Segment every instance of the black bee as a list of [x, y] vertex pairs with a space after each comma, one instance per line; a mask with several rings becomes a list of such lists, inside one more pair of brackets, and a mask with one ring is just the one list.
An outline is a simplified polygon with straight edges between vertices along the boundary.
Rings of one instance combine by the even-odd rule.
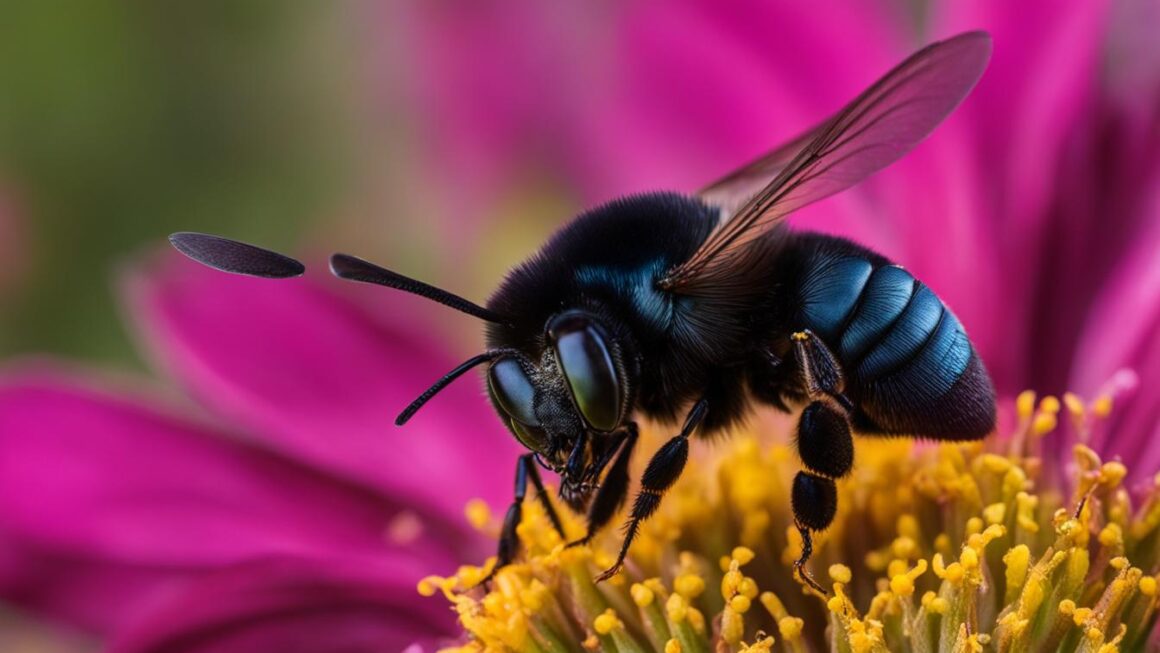
[[[835, 481], [849, 473], [855, 456], [851, 434], [914, 435], [954, 441], [981, 439], [995, 427], [993, 384], [959, 321], [933, 292], [903, 268], [867, 248], [841, 238], [787, 229], [782, 222], [790, 212], [855, 184], [906, 154], [952, 111], [980, 78], [991, 53], [991, 39], [976, 31], [927, 46], [900, 64], [820, 126], [695, 194], [651, 193], [618, 199], [577, 216], [532, 257], [514, 269], [485, 307], [348, 255], [333, 255], [331, 271], [341, 278], [377, 284], [424, 296], [487, 322], [487, 349], [439, 379], [397, 417], [399, 426], [452, 381], [478, 365], [487, 364], [487, 388], [495, 410], [528, 452], [517, 460], [515, 499], [504, 519], [496, 569], [511, 562], [517, 554], [516, 528], [529, 479], [557, 529], [564, 530], [541, 482], [537, 464], [560, 475], [560, 498], [573, 510], [587, 512], [587, 534], [571, 544], [584, 544], [613, 518], [628, 497], [630, 459], [639, 438], [635, 415], [684, 426], [650, 458], [631, 509], [618, 559], [599, 579], [616, 574], [642, 521], [652, 515], [685, 466], [690, 436], [721, 433], [745, 418], [754, 401], [786, 410], [803, 403], [795, 442], [804, 468], [792, 482], [792, 510], [805, 545], [794, 575], [820, 590], [803, 568], [811, 553], [811, 532], [827, 528], [837, 511]], [[175, 247], [197, 261], [225, 271], [268, 277], [296, 276], [305, 270], [297, 261], [269, 251], [213, 236], [180, 232], [170, 238]]]

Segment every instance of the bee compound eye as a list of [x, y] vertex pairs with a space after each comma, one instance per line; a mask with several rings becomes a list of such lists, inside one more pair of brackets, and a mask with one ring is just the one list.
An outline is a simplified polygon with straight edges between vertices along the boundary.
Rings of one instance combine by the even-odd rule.
[[612, 431], [619, 425], [622, 400], [620, 382], [609, 347], [597, 329], [590, 324], [581, 323], [572, 328], [561, 329], [555, 333], [555, 343], [558, 359], [578, 408], [584, 419], [592, 428], [602, 431]]
[[546, 432], [542, 429], [537, 427], [525, 425], [514, 419], [510, 420], [511, 427], [517, 438], [525, 447], [532, 451], [542, 453], [547, 451], [549, 442]]
[[539, 427], [540, 423], [534, 412], [535, 389], [519, 361], [512, 356], [503, 356], [495, 361], [490, 367], [488, 373], [488, 386], [490, 392], [503, 411], [515, 422], [528, 426]]

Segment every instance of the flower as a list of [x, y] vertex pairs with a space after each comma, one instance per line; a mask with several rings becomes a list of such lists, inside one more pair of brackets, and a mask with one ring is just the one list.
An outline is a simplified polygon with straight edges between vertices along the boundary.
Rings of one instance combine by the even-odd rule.
[[[279, 643], [294, 641], [319, 651], [356, 645], [391, 650], [453, 634], [453, 615], [437, 606], [414, 601], [413, 585], [430, 565], [443, 568], [495, 546], [467, 529], [459, 517], [464, 501], [481, 493], [496, 504], [506, 500], [516, 449], [469, 383], [450, 388], [404, 432], [389, 425], [395, 412], [453, 364], [436, 337], [419, 329], [422, 321], [363, 309], [335, 288], [312, 280], [266, 282], [215, 273], [173, 254], [130, 277], [127, 287], [131, 312], [155, 361], [195, 402], [149, 379], [125, 379], [40, 360], [10, 366], [0, 377], [0, 592], [23, 607], [116, 642], [115, 651], [170, 650], [169, 630], [191, 622], [216, 628], [220, 645], [246, 650], [286, 650]], [[343, 288], [351, 294], [375, 289]]]
[[[613, 560], [620, 534], [604, 534], [591, 549], [567, 549], [538, 504], [532, 502], [518, 531], [527, 554], [522, 562], [499, 570], [488, 593], [474, 587], [492, 566], [464, 567], [450, 577], [431, 576], [419, 582], [419, 592], [453, 604], [468, 637], [458, 652], [483, 651], [755, 651], [848, 651], [1023, 650], [1112, 651], [1140, 649], [1157, 622], [1160, 551], [1160, 476], [1156, 477], [1142, 502], [1136, 503], [1122, 484], [1129, 470], [1119, 461], [1104, 461], [1084, 443], [1074, 444], [1073, 490], [1045, 469], [1043, 437], [1054, 430], [1063, 405], [1055, 396], [1036, 401], [1029, 392], [1019, 398], [1017, 425], [1002, 437], [969, 444], [916, 444], [909, 440], [860, 441], [855, 472], [839, 483], [839, 510], [834, 525], [819, 537], [810, 566], [831, 582], [828, 597], [797, 585], [789, 570], [802, 549], [789, 507], [790, 481], [799, 463], [785, 440], [762, 439], [749, 432], [716, 447], [702, 446], [632, 550], [625, 571], [602, 585], [591, 580]], [[1071, 395], [1065, 412], [1080, 433], [1107, 426], [1108, 397], [1086, 404]], [[575, 518], [565, 525], [572, 534], [583, 530]], [[492, 535], [500, 524], [477, 518]]]
[[[440, 111], [426, 112], [448, 143], [481, 143], [459, 161], [434, 147], [429, 154], [456, 183], [459, 206], [497, 205], [510, 185], [552, 169], [589, 199], [660, 185], [690, 189], [824, 115], [918, 45], [909, 24], [938, 36], [980, 26], [994, 31], [999, 49], [978, 96], [911, 157], [865, 186], [797, 216], [805, 224], [856, 236], [909, 265], [947, 298], [974, 333], [1003, 390], [1041, 379], [1037, 387], [1089, 389], [1129, 362], [1148, 380], [1156, 346], [1147, 338], [1158, 302], [1138, 280], [1152, 274], [1155, 215], [1152, 105], [1124, 88], [1151, 88], [1151, 68], [1112, 89], [1096, 64], [1105, 53], [1108, 4], [928, 6], [923, 21], [902, 13], [902, 5], [815, 3], [656, 6], [640, 3], [554, 14], [534, 10], [513, 22], [481, 4], [444, 35], [445, 7], [404, 6], [444, 44], [416, 79], [434, 80]], [[514, 451], [509, 439], [478, 431], [497, 424], [479, 401], [439, 399], [461, 410], [427, 410], [424, 437], [384, 440], [384, 424], [401, 395], [390, 369], [413, 370], [436, 351], [394, 316], [371, 312], [312, 284], [278, 285], [234, 279], [211, 283], [191, 272], [138, 284], [134, 297], [154, 353], [211, 415], [184, 418], [157, 400], [93, 390], [64, 371], [12, 372], [4, 387], [16, 417], [1, 432], [11, 475], [0, 493], [0, 586], [10, 597], [115, 637], [115, 651], [281, 649], [373, 651], [439, 634], [440, 604], [401, 594], [399, 580], [483, 556], [450, 515], [462, 507], [467, 490], [500, 490]], [[718, 500], [735, 523], [694, 532], [713, 541], [696, 549], [671, 542], [689, 534], [689, 501], [672, 502], [673, 518], [657, 520], [634, 553], [634, 565], [670, 582], [629, 584], [574, 620], [567, 612], [551, 624], [611, 647], [640, 631], [632, 606], [662, 606], [680, 644], [652, 643], [696, 650], [721, 604], [723, 636], [767, 647], [754, 628], [761, 610], [771, 610], [782, 641], [818, 641], [810, 611], [836, 622], [852, 648], [876, 645], [878, 616], [909, 603], [913, 613], [987, 607], [967, 593], [921, 599], [934, 581], [966, 583], [993, 566], [992, 552], [1033, 522], [1045, 538], [1057, 525], [1030, 503], [1072, 507], [1050, 465], [1018, 451], [1005, 459], [1036, 486], [976, 518], [946, 516], [901, 482], [867, 498], [860, 513], [855, 485], [842, 520], [873, 515], [885, 553], [871, 559], [835, 527], [813, 565], [833, 567], [837, 613], [797, 598], [787, 579], [771, 571], [792, 543], [780, 535], [786, 501], [744, 515]], [[448, 589], [455, 604], [508, 616], [495, 637], [545, 636], [523, 609], [553, 611], [567, 599], [549, 574], [521, 585], [519, 574], [556, 563], [531, 505], [523, 535], [533, 555], [498, 578], [496, 599], [455, 594], [481, 570], [464, 567]], [[1103, 520], [1088, 567], [1104, 571], [1089, 587], [1129, 588], [1109, 574], [1151, 568], [1147, 558], [1116, 554], [1116, 523], [1125, 546], [1140, 548], [1131, 521], [1115, 521], [1122, 495], [1112, 467], [1076, 523]], [[965, 489], [988, 452], [951, 447], [862, 464], [881, 475], [968, 469], [947, 483]], [[1118, 436], [1100, 451], [1131, 450], [1145, 464], [1160, 452], [1146, 444], [1156, 422], [1145, 392], [1091, 437]], [[204, 444], [210, 452], [142, 461], [136, 443], [81, 448], [88, 432]], [[1038, 604], [1084, 624], [1104, 617], [1097, 597]], [[239, 505], [215, 487], [245, 481], [274, 505], [246, 503], [228, 520], [212, 509]], [[893, 602], [876, 612], [868, 588], [884, 571]], [[1076, 251], [1090, 255], [1092, 274], [1077, 283], [1065, 275]], [[60, 487], [45, 482], [46, 471], [66, 462], [79, 485]], [[1082, 636], [1110, 646], [1120, 633], [1095, 622]], [[905, 514], [944, 527], [948, 539], [911, 529]], [[545, 158], [516, 167], [497, 164], [497, 151]], [[905, 536], [913, 542], [904, 568], [885, 558]], [[1030, 418], [1032, 430], [1045, 430], [1066, 401]], [[988, 634], [995, 638], [1020, 627], [1022, 597], [1014, 617]], [[1102, 184], [1092, 170], [1139, 171]], [[772, 474], [788, 457], [774, 449], [761, 473]], [[765, 475], [739, 489], [781, 491]], [[111, 505], [134, 508], [111, 519], [89, 520]], [[516, 95], [504, 88], [529, 78], [547, 80]], [[509, 121], [502, 97], [518, 97], [522, 112]], [[1101, 316], [1080, 324], [1077, 308], [1102, 307]], [[745, 547], [746, 527], [773, 538]], [[709, 574], [732, 578], [723, 593], [706, 581]], [[1140, 575], [1135, 606], [1154, 592]], [[979, 630], [964, 632], [964, 647], [982, 644]], [[582, 549], [559, 559], [590, 566]], [[91, 410], [82, 426], [67, 420], [80, 409]], [[1113, 230], [1099, 221], [1106, 215], [1125, 216]], [[985, 594], [997, 609], [997, 575]], [[1145, 300], [1146, 311], [1129, 310], [1128, 298]], [[444, 589], [444, 580], [429, 578], [423, 590]], [[532, 70], [505, 77], [514, 61]], [[1035, 611], [1029, 636], [1049, 614]], [[469, 627], [495, 625], [486, 612]], [[165, 548], [140, 547], [147, 535]]]
[[658, 187], [693, 190], [823, 119], [912, 51], [932, 40], [975, 28], [989, 30], [996, 42], [992, 62], [975, 91], [932, 136], [901, 161], [852, 190], [795, 214], [794, 225], [849, 236], [907, 266], [953, 307], [977, 345], [1001, 393], [1010, 396], [1026, 386], [1058, 394], [1070, 389], [1094, 396], [1123, 368], [1139, 374], [1140, 398], [1121, 400], [1115, 442], [1096, 442], [1096, 448], [1141, 458], [1140, 471], [1160, 467], [1155, 394], [1160, 381], [1160, 346], [1151, 335], [1160, 328], [1160, 194], [1160, 62], [1148, 31], [1156, 22], [1156, 3], [1145, 0], [1069, 0], [1064, 3], [1013, 3], [994, 0], [966, 3], [693, 1], [677, 3], [631, 2], [556, 13], [543, 7], [478, 3], [464, 13], [440, 3], [384, 3], [382, 24], [411, 24], [425, 37], [411, 41], [416, 52], [394, 61], [434, 61], [434, 74], [408, 76], [430, 135], [428, 157], [444, 180], [449, 166], [467, 179], [487, 179], [486, 191], [456, 196], [479, 213], [546, 174], [587, 203]]

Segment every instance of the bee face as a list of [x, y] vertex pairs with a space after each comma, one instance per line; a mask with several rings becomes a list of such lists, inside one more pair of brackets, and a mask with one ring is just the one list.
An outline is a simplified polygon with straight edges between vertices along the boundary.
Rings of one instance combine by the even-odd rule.
[[618, 363], [619, 347], [594, 317], [584, 311], [568, 311], [552, 318], [547, 325], [545, 336], [546, 347], [537, 360], [521, 352], [506, 353], [492, 361], [488, 371], [488, 390], [494, 404], [509, 425], [513, 433], [525, 447], [559, 466], [583, 468], [588, 461], [587, 447], [581, 444], [590, 435], [614, 431], [623, 424], [627, 411], [625, 379]]

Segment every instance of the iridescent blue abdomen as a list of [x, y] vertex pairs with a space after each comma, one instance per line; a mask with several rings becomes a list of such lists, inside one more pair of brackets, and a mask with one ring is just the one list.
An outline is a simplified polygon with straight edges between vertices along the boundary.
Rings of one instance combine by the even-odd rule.
[[993, 406], [985, 401], [992, 393], [980, 391], [986, 376], [961, 323], [935, 293], [904, 269], [867, 250], [845, 241], [807, 234], [808, 244], [798, 270], [797, 301], [799, 312], [791, 329], [809, 328], [821, 337], [841, 361], [846, 377], [846, 393], [856, 405], [854, 426], [865, 433], [927, 434], [968, 439], [984, 436], [994, 424]]

